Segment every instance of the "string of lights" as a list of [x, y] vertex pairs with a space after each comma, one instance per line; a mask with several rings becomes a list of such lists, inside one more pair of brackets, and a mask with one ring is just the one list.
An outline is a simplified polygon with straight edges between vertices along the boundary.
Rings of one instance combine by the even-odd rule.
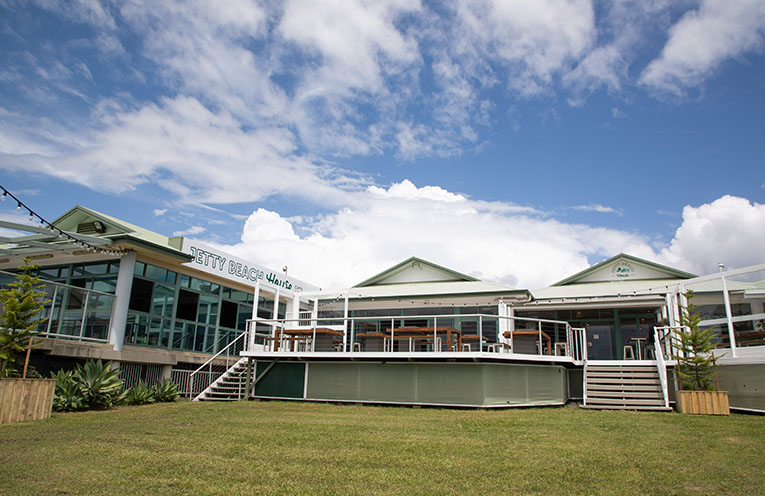
[[9, 196], [17, 204], [16, 211], [20, 213], [25, 210], [29, 215], [28, 222], [34, 222], [39, 219], [39, 227], [44, 229], [46, 228], [52, 231], [57, 232], [60, 239], [66, 239], [79, 245], [86, 250], [98, 253], [113, 255], [122, 255], [126, 253], [124, 250], [112, 249], [106, 249], [89, 243], [72, 235], [53, 225], [33, 210], [2, 185], [0, 185], [0, 189], [2, 189], [2, 196], [0, 196], [0, 201], [5, 202]]

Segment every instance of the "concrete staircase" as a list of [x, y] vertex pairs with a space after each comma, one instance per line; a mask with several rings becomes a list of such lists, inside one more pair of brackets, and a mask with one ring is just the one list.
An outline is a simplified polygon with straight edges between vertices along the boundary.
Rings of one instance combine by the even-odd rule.
[[246, 359], [242, 358], [206, 389], [196, 397], [193, 401], [234, 401], [243, 399], [245, 394], [246, 374]]
[[584, 375], [585, 399], [583, 407], [594, 409], [619, 409], [667, 411], [672, 409], [665, 407], [665, 400], [656, 363], [652, 361], [608, 363], [599, 363], [595, 361], [589, 363], [585, 366]]

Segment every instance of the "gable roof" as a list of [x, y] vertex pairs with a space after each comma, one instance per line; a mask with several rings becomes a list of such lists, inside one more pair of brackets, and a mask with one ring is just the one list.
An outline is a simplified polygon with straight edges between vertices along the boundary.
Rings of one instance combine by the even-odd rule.
[[696, 277], [696, 275], [653, 262], [648, 261], [625, 253], [621, 253], [551, 285], [550, 287], [570, 285], [579, 283], [602, 282], [612, 280], [614, 278], [598, 278], [599, 272], [605, 277], [609, 267], [616, 268], [617, 264], [624, 264], [627, 266], [634, 264], [646, 271], [650, 273], [650, 276], [638, 278], [643, 280], [666, 279], [688, 279]]
[[113, 243], [125, 242], [180, 259], [188, 260], [191, 256], [182, 252], [181, 247], [182, 238], [171, 238], [127, 222], [80, 205], [76, 205], [53, 221], [52, 225], [64, 231], [76, 233], [82, 232], [82, 229], [93, 229], [96, 221], [103, 224], [97, 232], [89, 232], [88, 234], [108, 239]]
[[479, 280], [471, 276], [466, 275], [414, 256], [354, 286], [356, 288], [390, 284], [402, 284], [442, 282], [475, 282]]

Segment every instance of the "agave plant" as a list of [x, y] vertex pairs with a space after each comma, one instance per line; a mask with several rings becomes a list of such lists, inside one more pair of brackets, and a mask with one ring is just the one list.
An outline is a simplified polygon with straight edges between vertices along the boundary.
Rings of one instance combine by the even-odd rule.
[[89, 360], [84, 366], [78, 366], [74, 374], [75, 381], [77, 382], [85, 403], [92, 408], [109, 408], [122, 402], [126, 394], [122, 391], [123, 383], [120, 377], [120, 373], [119, 369], [111, 369], [111, 362], [104, 363], [100, 360], [96, 361]]
[[176, 400], [179, 396], [176, 384], [166, 379], [162, 379], [153, 388], [156, 401], [161, 402], [172, 402]]
[[53, 409], [57, 411], [73, 411], [81, 409], [84, 407], [83, 397], [78, 385], [73, 378], [73, 372], [60, 370], [52, 376], [56, 381], [53, 403]]
[[126, 392], [125, 399], [126, 403], [130, 405], [139, 405], [155, 402], [154, 389], [141, 380]]

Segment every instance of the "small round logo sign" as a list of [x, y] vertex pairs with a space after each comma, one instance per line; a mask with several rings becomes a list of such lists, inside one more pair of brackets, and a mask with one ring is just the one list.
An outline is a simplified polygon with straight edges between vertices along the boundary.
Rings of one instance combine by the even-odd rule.
[[628, 278], [634, 275], [634, 269], [632, 265], [626, 262], [619, 262], [613, 266], [612, 271], [612, 275], [616, 278]]

